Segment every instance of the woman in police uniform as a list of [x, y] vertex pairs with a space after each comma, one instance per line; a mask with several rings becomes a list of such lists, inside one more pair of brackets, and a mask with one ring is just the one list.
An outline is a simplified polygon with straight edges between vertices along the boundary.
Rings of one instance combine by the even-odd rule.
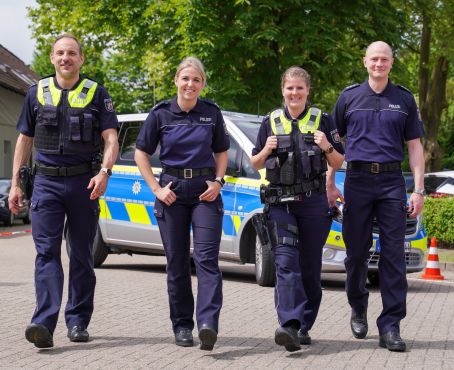
[[275, 333], [275, 343], [284, 346], [289, 352], [301, 349], [300, 344], [311, 344], [311, 339], [308, 333], [316, 319], [322, 295], [320, 281], [322, 248], [328, 236], [332, 220], [326, 191], [335, 193], [334, 183], [326, 187], [326, 162], [335, 169], [339, 168], [343, 161], [343, 150], [337, 131], [328, 114], [322, 113], [319, 109], [308, 106], [307, 99], [310, 89], [310, 75], [303, 69], [295, 66], [286, 70], [282, 76], [281, 86], [284, 103], [283, 109], [277, 109], [264, 118], [253, 150], [252, 165], [257, 169], [265, 168], [269, 186], [262, 188], [262, 199], [265, 204], [264, 212], [267, 216], [267, 228], [276, 268], [275, 304], [280, 325]]
[[[206, 77], [202, 63], [197, 58], [188, 57], [181, 62], [176, 72], [174, 81], [177, 88], [177, 97], [160, 103], [151, 110], [137, 138], [135, 159], [142, 175], [156, 197], [154, 213], [157, 219], [167, 259], [167, 276], [170, 313], [176, 344], [180, 346], [192, 346], [194, 301], [191, 285], [190, 240], [190, 229], [193, 234], [193, 254], [198, 282], [196, 314], [201, 350], [212, 350], [217, 338], [219, 316], [222, 303], [222, 278], [218, 263], [219, 248], [222, 230], [223, 204], [220, 194], [227, 165], [227, 151], [229, 147], [229, 139], [219, 107], [211, 101], [198, 98], [206, 83]], [[153, 154], [160, 143], [160, 158], [163, 170], [158, 184], [150, 167], [149, 155]]]

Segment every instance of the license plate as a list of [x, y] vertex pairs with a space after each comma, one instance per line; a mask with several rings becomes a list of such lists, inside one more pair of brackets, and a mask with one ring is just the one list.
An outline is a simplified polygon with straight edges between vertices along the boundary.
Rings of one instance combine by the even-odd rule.
[[407, 240], [404, 245], [405, 254], [406, 253], [410, 253], [412, 249], [411, 246], [411, 242], [407, 242]]
[[[375, 239], [377, 240], [373, 240], [373, 244], [370, 250], [370, 252], [376, 253], [380, 253], [381, 248], [379, 239]], [[404, 249], [405, 253], [410, 253], [412, 249], [411, 246], [411, 242], [407, 241], [404, 244]]]

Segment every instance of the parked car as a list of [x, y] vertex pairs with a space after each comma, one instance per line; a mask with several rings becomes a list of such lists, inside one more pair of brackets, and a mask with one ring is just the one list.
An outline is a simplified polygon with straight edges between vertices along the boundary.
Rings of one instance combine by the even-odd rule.
[[[441, 197], [450, 196], [454, 195], [454, 170], [445, 170], [447, 171], [432, 172], [424, 174], [424, 187], [426, 192], [428, 196], [435, 197]], [[412, 192], [414, 188], [414, 182], [413, 177], [411, 173], [404, 173], [405, 179], [406, 179], [407, 191]]]
[[[143, 179], [134, 161], [135, 140], [147, 114], [118, 115], [121, 126], [119, 133], [120, 152], [105, 194], [100, 200], [101, 213], [94, 248], [94, 264], [99, 267], [110, 253], [149, 254], [164, 254], [156, 219], [153, 213], [155, 197]], [[260, 244], [251, 222], [251, 217], [256, 213], [262, 212], [263, 206], [260, 202], [259, 191], [260, 184], [266, 181], [264, 170], [257, 171], [251, 166], [250, 158], [262, 117], [246, 114], [223, 112], [224, 119], [230, 136], [230, 148], [228, 152], [228, 166], [225, 178], [226, 182], [222, 190], [225, 212], [223, 222], [223, 230], [220, 251], [220, 259], [254, 264], [257, 283], [263, 286], [273, 285], [275, 280], [274, 262], [270, 251]], [[421, 271], [424, 267], [423, 262], [427, 239], [420, 219], [407, 221], [406, 254], [408, 271]], [[323, 250], [323, 272], [344, 272], [345, 248], [341, 232], [341, 218], [334, 222], [326, 244]], [[379, 255], [378, 228], [374, 228], [373, 244], [371, 248], [369, 265], [371, 274], [376, 274]], [[161, 172], [158, 156], [159, 148], [150, 159], [154, 174], [158, 179]], [[337, 185], [342, 191], [345, 175], [343, 171], [339, 171], [336, 176]]]
[[11, 186], [11, 180], [6, 178], [0, 178], [0, 220], [7, 226], [11, 226], [14, 222], [15, 219], [22, 219], [24, 224], [29, 224], [31, 221], [31, 215], [29, 207], [29, 201], [26, 199], [24, 199], [24, 206], [20, 210], [19, 214], [15, 215], [9, 210], [8, 203], [8, 197]]

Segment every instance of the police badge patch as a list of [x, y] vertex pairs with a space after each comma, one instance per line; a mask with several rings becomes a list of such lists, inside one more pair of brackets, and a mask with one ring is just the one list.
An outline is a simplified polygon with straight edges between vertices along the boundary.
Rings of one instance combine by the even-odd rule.
[[104, 102], [106, 110], [110, 112], [113, 112], [114, 110], [112, 99], [104, 99]]
[[338, 132], [336, 128], [335, 130], [330, 131], [330, 132], [332, 139], [335, 143], [339, 143], [341, 140]]

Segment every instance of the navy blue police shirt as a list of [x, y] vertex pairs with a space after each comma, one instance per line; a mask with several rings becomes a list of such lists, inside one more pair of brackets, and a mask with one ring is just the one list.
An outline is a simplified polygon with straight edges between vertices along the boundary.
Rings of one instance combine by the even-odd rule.
[[412, 94], [406, 89], [389, 81], [384, 91], [380, 93], [374, 93], [367, 80], [361, 84], [352, 85], [344, 90], [339, 97], [334, 108], [332, 115], [341, 137], [346, 136], [346, 161], [359, 161], [384, 163], [404, 160], [404, 142], [424, 136], [424, 131], [415, 100]]
[[[93, 115], [97, 117], [100, 127], [101, 132], [107, 129], [113, 128], [118, 129], [118, 122], [116, 114], [113, 108], [112, 100], [104, 87], [98, 84], [92, 102], [90, 103]], [[16, 127], [19, 132], [28, 137], [34, 137], [37, 113], [39, 103], [37, 99], [37, 84], [30, 87], [25, 98], [23, 108]], [[37, 151], [35, 159], [47, 165], [58, 166], [69, 166], [76, 165], [92, 161], [93, 153], [73, 155], [74, 154], [48, 154]], [[75, 89], [83, 79], [82, 76], [77, 83], [70, 90]], [[56, 87], [62, 90], [58, 84], [56, 78], [53, 79]]]
[[136, 148], [151, 155], [155, 152], [156, 148], [160, 143], [160, 159], [162, 166], [177, 168], [216, 168], [216, 163], [212, 154], [227, 151], [230, 145], [230, 141], [221, 111], [217, 105], [209, 100], [199, 99], [194, 107], [188, 112], [183, 111], [179, 106], [176, 98], [168, 101], [164, 101], [153, 107], [140, 131], [136, 141]]
[[[321, 118], [320, 123], [318, 130], [324, 132], [327, 139], [334, 148], [337, 151], [343, 155], [344, 151], [338, 132], [338, 131], [331, 118], [329, 114], [323, 113]], [[267, 137], [275, 135], [272, 130], [269, 115], [266, 115], [263, 120], [257, 137], [256, 144], [252, 151], [252, 155], [258, 154], [264, 147], [266, 143]], [[297, 118], [298, 120], [305, 116], [307, 112], [308, 108], [307, 106], [304, 111]], [[292, 120], [291, 116], [286, 107], [284, 110], [287, 119]]]

